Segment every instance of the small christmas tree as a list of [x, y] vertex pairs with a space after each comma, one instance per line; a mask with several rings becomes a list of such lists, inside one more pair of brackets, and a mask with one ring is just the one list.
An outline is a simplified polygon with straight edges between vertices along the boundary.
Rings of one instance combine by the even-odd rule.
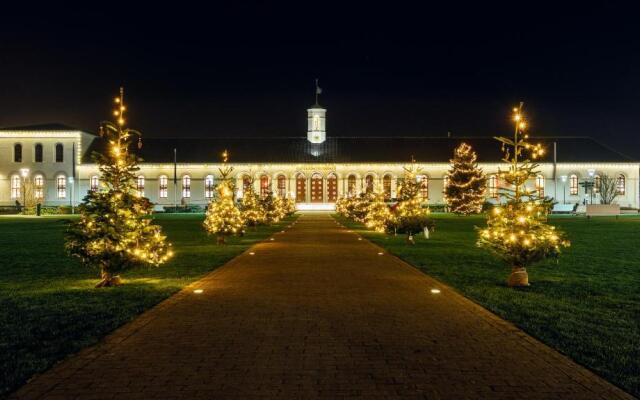
[[372, 197], [372, 200], [368, 206], [368, 209], [364, 221], [367, 227], [381, 233], [386, 231], [389, 222], [392, 217], [389, 207], [386, 203], [384, 193], [379, 193], [375, 192]]
[[227, 166], [228, 156], [228, 152], [224, 151], [222, 155], [223, 163], [223, 167], [219, 169], [222, 179], [216, 188], [218, 196], [209, 203], [203, 224], [205, 229], [209, 234], [216, 235], [218, 244], [225, 244], [225, 237], [232, 235], [238, 235], [244, 233], [244, 222], [241, 211], [236, 207], [233, 194], [233, 186], [230, 180], [229, 175], [234, 168]]
[[172, 256], [171, 245], [166, 242], [166, 237], [162, 234], [160, 226], [152, 224], [151, 215], [154, 207], [147, 199], [138, 195], [135, 185], [135, 172], [139, 170], [137, 165], [140, 161], [132, 151], [132, 138], [138, 136], [138, 146], [142, 145], [140, 132], [125, 127], [124, 114], [126, 110], [122, 87], [119, 96], [115, 100], [117, 109], [113, 112], [117, 119], [117, 123], [103, 122], [100, 127], [100, 135], [109, 143], [109, 151], [105, 154], [94, 153], [94, 159], [99, 165], [103, 190], [88, 193], [79, 207], [80, 220], [71, 224], [66, 234], [66, 248], [70, 255], [80, 258], [83, 264], [100, 268], [102, 280], [95, 287], [115, 286], [122, 283], [119, 274], [133, 267], [148, 265], [157, 266], [165, 262]]
[[405, 172], [403, 182], [399, 190], [399, 201], [395, 207], [393, 216], [394, 230], [407, 233], [407, 241], [411, 244], [415, 243], [413, 235], [422, 231], [433, 228], [434, 222], [429, 218], [430, 208], [422, 208], [420, 197], [420, 183], [417, 178], [420, 171], [415, 165], [415, 160], [412, 160], [412, 166], [404, 168]]
[[447, 203], [451, 211], [457, 214], [463, 215], [476, 214], [482, 212], [482, 206], [485, 200], [486, 186], [486, 178], [482, 170], [478, 166], [476, 154], [469, 145], [463, 143], [455, 149], [453, 159], [450, 160], [451, 168], [448, 175], [449, 179], [445, 192]]
[[247, 226], [254, 227], [265, 222], [266, 218], [265, 213], [259, 200], [258, 197], [253, 188], [253, 181], [251, 180], [248, 185], [243, 194], [241, 205], [242, 216]]
[[277, 223], [281, 218], [281, 211], [278, 207], [277, 203], [274, 198], [272, 192], [268, 191], [266, 195], [259, 200], [262, 209], [264, 213], [265, 222], [269, 224], [273, 223]]
[[523, 132], [526, 127], [523, 115], [521, 103], [519, 108], [514, 108], [515, 131], [513, 139], [502, 137], [495, 138], [502, 143], [502, 149], [505, 155], [503, 160], [510, 164], [509, 170], [499, 172], [500, 177], [510, 184], [513, 189], [503, 189], [500, 194], [506, 199], [505, 205], [494, 207], [487, 217], [487, 228], [479, 230], [478, 246], [489, 250], [507, 263], [513, 269], [507, 281], [508, 286], [529, 286], [527, 267], [548, 257], [558, 257], [562, 248], [571, 245], [562, 233], [553, 226], [547, 225], [546, 220], [551, 203], [537, 197], [537, 191], [527, 189], [526, 182], [537, 177], [537, 164], [532, 163], [524, 153], [530, 151], [532, 160], [544, 154], [544, 150], [540, 144], [534, 145], [528, 142], [528, 135]]

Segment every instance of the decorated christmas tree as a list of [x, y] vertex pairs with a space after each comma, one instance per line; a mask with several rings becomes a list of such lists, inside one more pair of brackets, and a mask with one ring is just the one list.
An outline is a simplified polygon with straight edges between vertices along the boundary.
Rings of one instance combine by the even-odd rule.
[[229, 176], [233, 168], [227, 166], [228, 158], [228, 152], [224, 151], [222, 155], [223, 163], [223, 167], [219, 170], [222, 178], [216, 188], [218, 196], [209, 203], [203, 224], [206, 231], [212, 235], [217, 235], [217, 244], [225, 244], [225, 237], [233, 235], [238, 235], [244, 233], [244, 222], [241, 211], [237, 208], [234, 199], [232, 182]]
[[508, 286], [529, 286], [527, 267], [548, 257], [558, 257], [562, 248], [571, 245], [562, 232], [546, 223], [551, 202], [538, 198], [537, 191], [528, 189], [526, 185], [528, 180], [535, 179], [538, 165], [530, 161], [529, 157], [534, 160], [545, 153], [540, 143], [535, 145], [528, 141], [528, 135], [524, 133], [526, 126], [522, 111], [522, 102], [519, 107], [514, 109], [515, 132], [513, 138], [495, 137], [501, 142], [504, 155], [503, 161], [510, 164], [508, 170], [499, 172], [500, 177], [510, 184], [511, 188], [503, 189], [500, 194], [506, 201], [504, 205], [494, 207], [487, 217], [487, 228], [479, 230], [478, 246], [489, 250], [508, 264], [513, 269], [507, 281]]
[[389, 221], [392, 217], [389, 207], [386, 203], [384, 193], [379, 193], [375, 192], [372, 197], [372, 201], [369, 203], [367, 213], [364, 222], [367, 227], [376, 231], [377, 232], [386, 232]]
[[266, 195], [259, 200], [262, 209], [264, 213], [264, 218], [267, 224], [276, 223], [281, 219], [281, 212], [282, 210], [278, 208], [278, 204], [274, 198], [272, 192], [268, 192]]
[[242, 212], [242, 216], [247, 226], [253, 227], [266, 222], [266, 216], [258, 197], [253, 188], [253, 181], [251, 180], [244, 192], [240, 207]]
[[94, 160], [99, 166], [103, 190], [89, 192], [79, 207], [80, 219], [70, 225], [66, 233], [66, 241], [65, 246], [69, 254], [79, 258], [83, 264], [100, 269], [101, 280], [95, 287], [107, 287], [123, 284], [119, 274], [134, 267], [149, 265], [157, 266], [167, 261], [172, 255], [171, 247], [162, 233], [160, 226], [152, 224], [151, 215], [154, 207], [147, 198], [138, 196], [135, 184], [137, 165], [140, 160], [135, 156], [133, 139], [137, 137], [137, 145], [141, 146], [141, 132], [126, 128], [124, 96], [122, 87], [119, 96], [115, 99], [116, 107], [114, 113], [117, 123], [103, 122], [100, 127], [100, 135], [108, 144], [108, 149], [105, 154], [93, 153]]
[[476, 154], [471, 147], [464, 142], [454, 150], [454, 158], [450, 160], [451, 168], [448, 173], [449, 179], [448, 184], [445, 190], [446, 201], [451, 211], [457, 214], [466, 215], [480, 213], [485, 200], [486, 184], [486, 178], [482, 170], [478, 166]]
[[407, 241], [414, 245], [413, 235], [422, 231], [433, 228], [434, 224], [433, 220], [429, 218], [430, 211], [429, 208], [423, 208], [421, 204], [420, 193], [420, 183], [417, 178], [421, 170], [415, 166], [415, 160], [412, 160], [411, 167], [405, 167], [404, 179], [399, 190], [398, 202], [395, 207], [393, 215], [393, 224], [396, 232], [402, 232], [407, 234]]

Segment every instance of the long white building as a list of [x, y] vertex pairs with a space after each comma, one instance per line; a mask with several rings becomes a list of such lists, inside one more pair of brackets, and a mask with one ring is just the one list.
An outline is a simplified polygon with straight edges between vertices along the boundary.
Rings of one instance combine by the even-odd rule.
[[[389, 199], [394, 198], [405, 168], [413, 157], [421, 169], [422, 193], [425, 203], [442, 205], [444, 187], [453, 149], [463, 141], [471, 145], [478, 154], [480, 165], [488, 175], [488, 197], [496, 199], [501, 182], [495, 175], [502, 163], [499, 143], [492, 138], [464, 137], [326, 137], [326, 109], [316, 104], [308, 110], [308, 129], [306, 137], [254, 138], [189, 138], [159, 139], [143, 137], [143, 145], [138, 154], [143, 158], [137, 184], [139, 191], [157, 205], [157, 209], [176, 204], [192, 204], [205, 205], [213, 195], [216, 182], [220, 177], [220, 155], [223, 150], [229, 150], [239, 198], [249, 181], [253, 181], [256, 192], [294, 198], [300, 208], [332, 209], [337, 198], [371, 190], [383, 190]], [[78, 204], [89, 190], [99, 190], [99, 172], [91, 153], [103, 150], [104, 142], [99, 136], [58, 124], [0, 128], [0, 205], [10, 206], [23, 201], [25, 182], [33, 188], [32, 193], [45, 206]], [[638, 207], [640, 163], [588, 137], [539, 137], [546, 147], [546, 158], [540, 161], [540, 174], [530, 185], [560, 203], [600, 202], [598, 194], [587, 193], [583, 185], [584, 181], [597, 183], [600, 176], [606, 174], [617, 179], [619, 195], [615, 201], [623, 207]]]

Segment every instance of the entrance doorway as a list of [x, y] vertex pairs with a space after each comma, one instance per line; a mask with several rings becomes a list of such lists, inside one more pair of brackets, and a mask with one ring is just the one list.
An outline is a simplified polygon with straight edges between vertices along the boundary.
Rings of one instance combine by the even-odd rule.
[[306, 179], [303, 174], [298, 174], [296, 178], [296, 202], [298, 203], [302, 203], [306, 202]]
[[311, 178], [311, 203], [323, 203], [323, 179], [321, 175], [317, 173], [314, 173]]

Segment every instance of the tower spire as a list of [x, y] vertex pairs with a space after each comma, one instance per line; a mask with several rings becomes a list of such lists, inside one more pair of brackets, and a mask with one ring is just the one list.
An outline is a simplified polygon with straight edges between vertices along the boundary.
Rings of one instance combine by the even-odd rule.
[[315, 80], [315, 105], [313, 106], [319, 106], [318, 97], [322, 92], [322, 90], [319, 86], [319, 80], [317, 77]]

